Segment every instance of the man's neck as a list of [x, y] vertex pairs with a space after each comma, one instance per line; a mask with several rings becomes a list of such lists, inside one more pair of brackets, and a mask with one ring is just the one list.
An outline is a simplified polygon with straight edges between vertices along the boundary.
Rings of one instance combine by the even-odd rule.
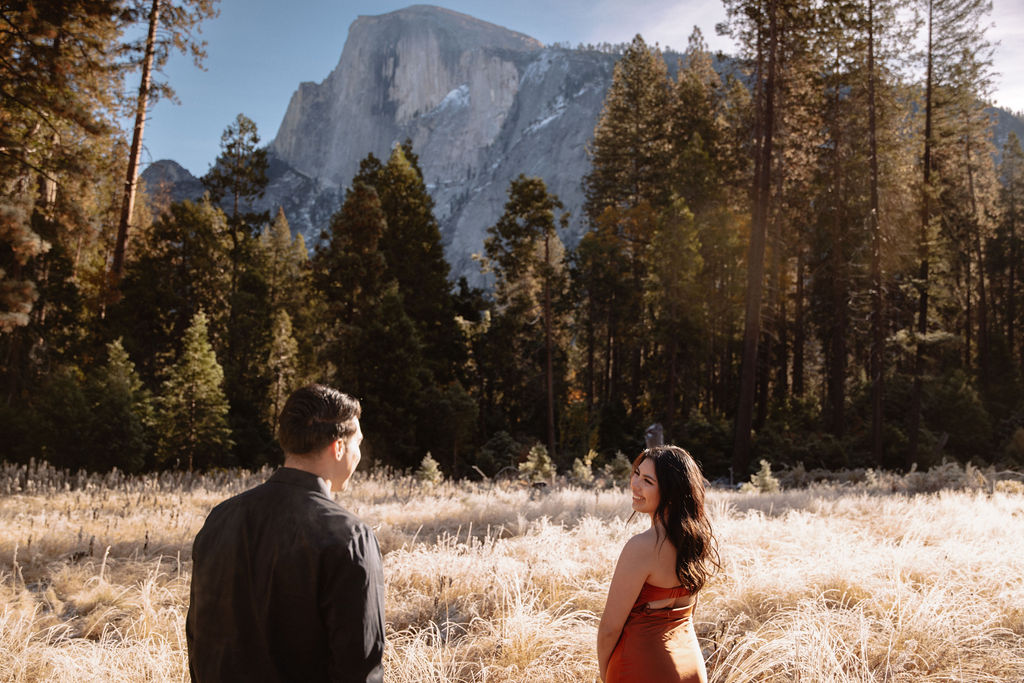
[[299, 456], [286, 454], [284, 466], [313, 474], [324, 480], [329, 491], [333, 490], [331, 479], [327, 476], [320, 458], [307, 456]]

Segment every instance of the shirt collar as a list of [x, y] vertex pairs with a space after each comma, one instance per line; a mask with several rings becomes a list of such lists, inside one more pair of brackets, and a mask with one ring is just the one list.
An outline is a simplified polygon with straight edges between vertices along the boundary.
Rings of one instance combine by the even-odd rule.
[[282, 466], [275, 471], [268, 481], [271, 482], [292, 485], [312, 491], [318, 491], [331, 498], [331, 491], [324, 479], [312, 473], [294, 468], [286, 467]]

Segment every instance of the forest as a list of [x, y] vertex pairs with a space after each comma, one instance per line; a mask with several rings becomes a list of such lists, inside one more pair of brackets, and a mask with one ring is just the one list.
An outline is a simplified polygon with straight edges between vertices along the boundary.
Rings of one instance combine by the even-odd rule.
[[0, 459], [98, 471], [254, 469], [281, 461], [272, 425], [290, 390], [311, 381], [326, 382], [362, 400], [365, 459], [374, 467], [410, 470], [430, 455], [449, 477], [493, 476], [531, 456], [565, 472], [614, 465], [617, 454], [636, 455], [652, 422], [695, 455], [709, 478], [743, 481], [762, 459], [776, 468], [922, 470], [947, 460], [1019, 468], [1024, 462], [1024, 342], [1018, 309], [1024, 302], [1024, 150], [1013, 132], [996, 145], [986, 0], [919, 0], [910, 11], [894, 0], [726, 0], [727, 30], [740, 48], [723, 70], [696, 28], [677, 69], [639, 35], [622, 50], [589, 150], [593, 166], [585, 178], [587, 229], [576, 244], [565, 243], [567, 211], [540, 178], [522, 175], [510, 184], [505, 209], [491, 226], [479, 264], [493, 286], [483, 291], [451, 279], [433, 206], [411, 141], [396, 145], [384, 159], [367, 154], [321, 240], [309, 245], [289, 229], [288, 216], [252, 213], [248, 207], [266, 185], [267, 156], [254, 123], [243, 114], [227, 124], [201, 200], [176, 202], [136, 180], [147, 105], [174, 92], [158, 71], [175, 50], [203, 61], [197, 27], [216, 13], [214, 0], [27, 0], [3, 3], [0, 31]]

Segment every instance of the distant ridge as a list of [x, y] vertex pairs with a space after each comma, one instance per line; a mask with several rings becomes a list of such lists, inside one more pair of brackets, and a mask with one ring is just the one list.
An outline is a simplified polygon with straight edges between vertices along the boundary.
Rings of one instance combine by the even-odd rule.
[[[385, 160], [394, 144], [411, 138], [433, 200], [453, 278], [464, 276], [474, 285], [486, 284], [472, 255], [483, 251], [484, 232], [501, 215], [510, 181], [521, 173], [542, 178], [570, 212], [570, 224], [562, 239], [573, 247], [584, 231], [582, 179], [591, 168], [585, 149], [593, 134], [618, 56], [598, 51], [544, 46], [532, 37], [448, 9], [427, 5], [415, 5], [386, 14], [358, 17], [350, 27], [337, 67], [320, 83], [301, 82], [268, 149], [270, 186], [254, 208], [273, 212], [282, 205], [293, 230], [304, 234], [307, 245], [314, 246], [344, 197], [344, 190], [369, 152]], [[202, 185], [175, 162], [159, 161], [142, 173], [151, 192], [159, 185], [175, 199], [201, 195]], [[1024, 121], [999, 108], [994, 138], [997, 156], [1011, 129], [1024, 141]], [[678, 53], [664, 55], [671, 73], [676, 69]]]

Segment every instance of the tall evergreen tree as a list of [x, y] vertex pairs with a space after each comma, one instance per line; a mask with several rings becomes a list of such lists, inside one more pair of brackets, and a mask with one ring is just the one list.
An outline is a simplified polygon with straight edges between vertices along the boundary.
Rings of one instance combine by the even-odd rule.
[[173, 98], [173, 91], [167, 83], [153, 80], [152, 73], [162, 70], [172, 50], [190, 54], [198, 67], [205, 56], [205, 43], [195, 36], [202, 21], [216, 16], [215, 0], [132, 0], [125, 4], [120, 15], [130, 23], [143, 23], [147, 26], [146, 39], [126, 46], [138, 55], [137, 59], [141, 72], [138, 94], [134, 103], [135, 117], [131, 147], [127, 162], [122, 207], [111, 269], [111, 282], [116, 288], [123, 273], [130, 221], [134, 215], [134, 207], [137, 190], [138, 169], [147, 110], [151, 99], [161, 95]]
[[[592, 377], [596, 362], [602, 364], [606, 373], [601, 383], [601, 413], [610, 411], [609, 419], [622, 421], [616, 414], [623, 410], [631, 417], [633, 424], [619, 426], [639, 439], [645, 362], [643, 285], [646, 274], [645, 254], [657, 225], [657, 214], [671, 199], [672, 185], [669, 105], [672, 85], [660, 49], [649, 47], [638, 34], [628, 46], [616, 65], [589, 151], [593, 167], [584, 179], [585, 206], [591, 229], [580, 244], [585, 258], [579, 259], [575, 273], [588, 282], [578, 281], [575, 290], [582, 293], [604, 289], [607, 297], [586, 301], [585, 338], [600, 345], [587, 351], [588, 374]], [[598, 283], [623, 267], [625, 279], [610, 290]], [[602, 444], [602, 448], [631, 448], [633, 443]]]
[[292, 234], [285, 213], [279, 208], [276, 218], [262, 230], [258, 240], [256, 261], [266, 286], [266, 305], [272, 316], [282, 312], [287, 312], [298, 348], [297, 355], [294, 360], [296, 377], [299, 384], [304, 380], [311, 380], [316, 374], [316, 334], [322, 302], [317, 300], [313, 292], [312, 271], [308, 251], [301, 233]]
[[262, 262], [260, 266], [264, 272], [270, 305], [275, 310], [284, 309], [294, 316], [308, 299], [308, 252], [301, 233], [297, 233], [293, 236], [283, 209], [279, 208], [275, 218], [260, 233], [258, 247]]
[[138, 472], [151, 463], [154, 444], [153, 431], [154, 413], [153, 398], [142, 382], [119, 338], [107, 345], [107, 363], [89, 372], [85, 387], [85, 394], [89, 405], [91, 427], [86, 439], [78, 445], [82, 467], [89, 469], [107, 469], [112, 466], [130, 472]]
[[585, 210], [593, 223], [607, 208], [637, 207], [644, 202], [661, 207], [669, 200], [670, 186], [669, 177], [670, 161], [669, 120], [670, 83], [666, 66], [660, 50], [648, 46], [641, 36], [637, 34], [615, 66], [613, 76], [589, 150], [593, 168], [584, 179], [586, 199]]
[[265, 417], [268, 424], [273, 427], [288, 396], [295, 387], [298, 361], [298, 345], [292, 334], [291, 317], [283, 310], [278, 310], [274, 315], [272, 327], [272, 336], [266, 364], [269, 375], [269, 388], [267, 394]]
[[190, 325], [185, 332], [177, 361], [168, 368], [161, 388], [157, 421], [159, 437], [157, 460], [165, 466], [186, 465], [189, 471], [231, 464], [233, 443], [227, 418], [229, 407], [223, 389], [224, 373], [209, 342], [208, 321], [204, 312], [199, 311], [193, 317]]
[[3, 107], [0, 116], [0, 257], [0, 334], [29, 323], [29, 314], [38, 296], [36, 258], [46, 253], [59, 235], [39, 233], [44, 222], [52, 232], [77, 226], [74, 217], [85, 213], [73, 179], [97, 173], [97, 143], [112, 137], [118, 89], [118, 43], [121, 31], [121, 4], [113, 0], [71, 4], [49, 0], [28, 3], [5, 3], [0, 10], [4, 28], [0, 35], [0, 81], [3, 85]]
[[227, 218], [228, 233], [231, 243], [230, 274], [228, 298], [227, 375], [233, 414], [237, 417], [239, 410], [249, 413], [250, 421], [256, 417], [252, 397], [259, 394], [258, 387], [252, 386], [254, 361], [261, 355], [260, 344], [253, 344], [267, 329], [270, 316], [266, 314], [266, 287], [261, 275], [253, 237], [260, 224], [266, 221], [266, 214], [241, 211], [241, 203], [262, 196], [268, 182], [266, 150], [258, 148], [259, 136], [254, 122], [243, 114], [239, 114], [221, 136], [221, 153], [203, 180], [214, 205], [229, 199], [230, 209]]
[[323, 342], [322, 357], [330, 364], [328, 373], [333, 381], [357, 395], [365, 395], [360, 381], [362, 332], [370, 319], [378, 314], [384, 287], [385, 260], [380, 250], [380, 243], [387, 225], [377, 192], [373, 187], [356, 182], [346, 193], [345, 201], [331, 219], [330, 230], [317, 248], [314, 258], [314, 283], [326, 308], [324, 317], [327, 322], [321, 332]]
[[[555, 415], [556, 355], [562, 356], [557, 340], [562, 324], [556, 311], [563, 298], [566, 286], [563, 247], [557, 233], [557, 227], [567, 227], [567, 215], [556, 215], [563, 207], [559, 199], [549, 194], [543, 179], [528, 178], [522, 174], [510, 184], [504, 212], [495, 225], [488, 228], [485, 249], [487, 264], [496, 277], [494, 297], [496, 308], [493, 331], [502, 336], [494, 341], [515, 355], [535, 359], [543, 358], [542, 371], [524, 368], [527, 376], [514, 378], [506, 387], [510, 411], [528, 417], [530, 405], [546, 405], [546, 437], [549, 455], [556, 457]], [[544, 377], [543, 401], [521, 392], [528, 391], [529, 380], [536, 376]], [[542, 341], [538, 340], [534, 322], [540, 318]], [[535, 353], [537, 348], [544, 349], [542, 354]], [[515, 364], [504, 364], [506, 369]]]
[[749, 470], [758, 357], [758, 342], [761, 332], [761, 312], [764, 283], [766, 242], [771, 209], [771, 177], [776, 119], [777, 84], [783, 40], [787, 34], [782, 4], [787, 0], [735, 0], [725, 3], [734, 36], [742, 37], [748, 51], [753, 56], [754, 68], [753, 78], [756, 146], [754, 176], [752, 186], [752, 225], [747, 261], [747, 284], [740, 389], [735, 425], [735, 442], [733, 454], [733, 471], [741, 477]]
[[1022, 287], [1024, 280], [1024, 268], [1021, 263], [1024, 258], [1024, 168], [1024, 151], [1017, 135], [1011, 131], [1003, 148], [1000, 169], [1001, 186], [999, 200], [1001, 218], [992, 251], [994, 257], [988, 261], [993, 277], [994, 297], [1000, 297], [1002, 304], [999, 309], [1009, 355], [1017, 360], [1017, 373], [1024, 377], [1024, 346], [1020, 342], [1019, 313], [1024, 294]]
[[[923, 0], [926, 37], [924, 55], [924, 101], [922, 105], [924, 120], [919, 234], [918, 239], [918, 305], [916, 327], [917, 340], [914, 373], [914, 385], [910, 410], [910, 430], [906, 461], [908, 467], [917, 459], [920, 448], [922, 406], [926, 365], [926, 341], [932, 326], [930, 304], [935, 291], [932, 286], [933, 241], [937, 238], [938, 218], [936, 214], [937, 201], [941, 193], [941, 184], [935, 174], [944, 149], [951, 144], [957, 148], [958, 136], [949, 134], [951, 125], [955, 128], [958, 112], [957, 105], [970, 106], [964, 99], [975, 97], [987, 84], [985, 77], [991, 58], [991, 46], [986, 39], [981, 21], [991, 8], [989, 0]], [[962, 163], [963, 156], [958, 155], [957, 167]]]
[[452, 287], [448, 280], [449, 266], [444, 257], [439, 227], [433, 213], [434, 205], [426, 187], [410, 142], [395, 146], [386, 164], [382, 165], [372, 154], [363, 161], [352, 185], [363, 183], [376, 189], [386, 221], [387, 228], [381, 236], [379, 248], [385, 264], [384, 281], [396, 281], [406, 314], [413, 323], [422, 342], [428, 370], [442, 383], [454, 378], [456, 368], [464, 361], [465, 353], [455, 321]]
[[363, 428], [370, 446], [367, 455], [381, 462], [403, 467], [412, 466], [430, 446], [418, 440], [417, 433], [423, 408], [424, 389], [433, 384], [433, 376], [426, 365], [419, 330], [405, 310], [404, 299], [397, 281], [385, 279], [388, 271], [383, 250], [384, 237], [389, 229], [377, 190], [372, 186], [357, 180], [347, 192], [343, 205], [331, 220], [330, 233], [314, 255], [314, 281], [325, 306], [321, 361], [326, 378], [361, 399], [366, 415]]
[[138, 365], [142, 376], [148, 381], [155, 377], [157, 368], [167, 364], [169, 351], [190, 325], [193, 317], [200, 309], [212, 312], [208, 319], [212, 344], [222, 354], [227, 352], [230, 245], [227, 238], [226, 218], [221, 210], [204, 201], [196, 203], [187, 200], [173, 205], [153, 225], [148, 244], [139, 259], [131, 263], [122, 287], [124, 298], [110, 310], [109, 323], [112, 334], [123, 337], [125, 346]]
[[228, 216], [236, 252], [243, 236], [252, 235], [259, 223], [266, 222], [265, 214], [242, 211], [244, 203], [263, 196], [268, 182], [267, 172], [268, 164], [266, 148], [257, 147], [260, 140], [256, 123], [240, 112], [222, 133], [220, 145], [221, 151], [212, 167], [202, 180], [214, 203], [219, 204], [224, 200], [229, 200], [230, 209]]
[[[655, 416], [664, 426], [666, 439], [673, 439], [679, 413], [680, 398], [686, 392], [680, 391], [684, 356], [702, 357], [702, 318], [704, 293], [698, 289], [698, 276], [702, 268], [699, 237], [692, 215], [683, 199], [679, 199], [663, 213], [660, 228], [651, 243], [649, 258], [650, 264], [645, 289], [647, 306], [651, 309], [653, 322], [650, 333], [660, 350], [661, 362], [654, 364], [653, 374], [658, 378], [651, 385], [661, 390], [653, 391], [649, 403], [656, 407]], [[697, 368], [690, 366], [690, 371], [696, 372]]]

